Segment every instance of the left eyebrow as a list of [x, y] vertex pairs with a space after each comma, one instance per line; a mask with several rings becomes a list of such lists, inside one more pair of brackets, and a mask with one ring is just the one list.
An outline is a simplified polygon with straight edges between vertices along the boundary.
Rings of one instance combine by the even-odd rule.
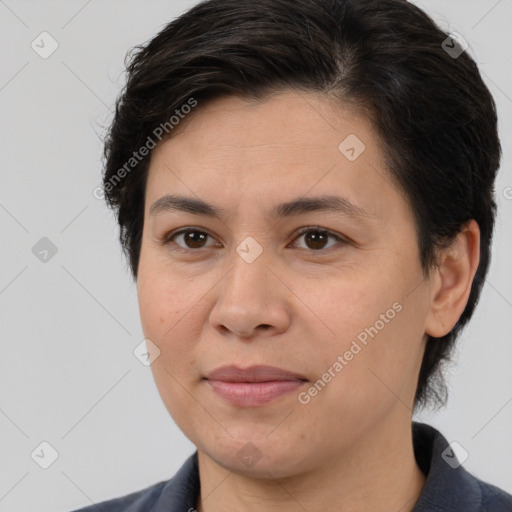
[[[342, 197], [331, 195], [325, 196], [298, 198], [288, 202], [282, 203], [274, 207], [272, 211], [272, 215], [277, 218], [282, 218], [295, 216], [315, 211], [329, 211], [341, 214], [350, 217], [360, 217], [375, 218], [375, 216], [362, 208], [352, 203], [347, 199]], [[220, 219], [227, 214], [226, 210], [214, 206], [200, 199], [177, 195], [165, 195], [153, 203], [150, 208], [149, 213], [152, 216], [162, 212], [176, 210], [200, 216], [213, 217]]]
[[280, 218], [303, 214], [314, 211], [330, 211], [342, 214], [349, 217], [365, 217], [372, 218], [376, 217], [362, 208], [352, 203], [347, 198], [331, 195], [299, 198], [292, 201], [277, 205], [274, 209], [274, 216]]

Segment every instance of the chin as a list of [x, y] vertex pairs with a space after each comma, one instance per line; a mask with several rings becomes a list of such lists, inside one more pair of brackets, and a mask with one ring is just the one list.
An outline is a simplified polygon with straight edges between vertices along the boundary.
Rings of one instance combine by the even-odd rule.
[[307, 455], [296, 449], [298, 441], [291, 446], [284, 442], [282, 438], [277, 436], [273, 439], [269, 436], [251, 437], [250, 435], [233, 437], [226, 436], [212, 443], [198, 444], [198, 449], [220, 466], [228, 471], [238, 474], [255, 478], [267, 479], [284, 478], [297, 475], [302, 467], [306, 466]]

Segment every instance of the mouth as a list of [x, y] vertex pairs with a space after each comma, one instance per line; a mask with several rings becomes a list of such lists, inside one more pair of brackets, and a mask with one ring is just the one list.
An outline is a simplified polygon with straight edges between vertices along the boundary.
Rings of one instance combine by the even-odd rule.
[[244, 369], [234, 366], [223, 366], [209, 373], [205, 378], [207, 382], [218, 396], [232, 405], [242, 407], [252, 407], [266, 404], [295, 390], [304, 385], [307, 380], [304, 376], [279, 368], [268, 366], [252, 366]]

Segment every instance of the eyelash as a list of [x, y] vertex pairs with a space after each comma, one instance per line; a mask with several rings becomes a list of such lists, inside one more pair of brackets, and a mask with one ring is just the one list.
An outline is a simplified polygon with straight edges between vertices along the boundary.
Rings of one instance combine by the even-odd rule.
[[[189, 232], [194, 232], [203, 234], [210, 238], [214, 238], [204, 230], [192, 227], [187, 227], [174, 232], [172, 232], [165, 236], [162, 241], [162, 245], [167, 246], [172, 243], [173, 243], [178, 247], [172, 250], [176, 250], [190, 252], [199, 252], [210, 249], [211, 247], [191, 248], [183, 247], [175, 243], [174, 239], [179, 236]], [[308, 233], [318, 233], [335, 239], [340, 244], [344, 245], [348, 243], [345, 239], [329, 230], [316, 226], [309, 226], [300, 229], [293, 241], [297, 240], [301, 236]], [[321, 249], [304, 249], [314, 253], [322, 253], [337, 246], [336, 245]]]

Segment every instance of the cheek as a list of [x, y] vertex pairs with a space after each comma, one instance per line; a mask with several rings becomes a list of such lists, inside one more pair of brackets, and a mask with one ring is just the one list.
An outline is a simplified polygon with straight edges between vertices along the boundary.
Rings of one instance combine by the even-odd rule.
[[[425, 305], [420, 292], [410, 295], [405, 279], [401, 284], [396, 273], [394, 282], [380, 280], [375, 276], [353, 282], [347, 281], [332, 282], [325, 289], [310, 289], [305, 295], [309, 304], [316, 315], [308, 314], [313, 321], [309, 323], [311, 343], [315, 346], [316, 371], [320, 379], [328, 371], [344, 376], [331, 387], [356, 387], [360, 393], [378, 394], [389, 393], [383, 384], [378, 382], [378, 376], [393, 389], [399, 389], [416, 367], [421, 357], [421, 346], [423, 331], [422, 317], [425, 313]], [[326, 336], [318, 336], [323, 332]]]
[[164, 332], [168, 327], [169, 321], [173, 317], [179, 315], [179, 310], [177, 302], [173, 300], [174, 295], [170, 291], [165, 283], [165, 279], [160, 279], [156, 276], [143, 273], [139, 278], [137, 288], [139, 307], [142, 325], [145, 336], [151, 339], [158, 344]]
[[[377, 282], [369, 273], [364, 279], [353, 280], [345, 279], [330, 280], [321, 287], [310, 288], [302, 292], [298, 291], [297, 295], [304, 297], [304, 301], [315, 315], [309, 314], [319, 327], [324, 326], [330, 333], [328, 337], [337, 349], [342, 349], [366, 329], [374, 325], [379, 319], [381, 314], [392, 308], [393, 304], [398, 299], [398, 294], [389, 293], [389, 287]], [[391, 309], [389, 316], [394, 315], [395, 311]]]
[[160, 354], [151, 365], [154, 380], [161, 398], [169, 413], [184, 432], [198, 428], [188, 423], [192, 421], [184, 411], [192, 411], [196, 405], [189, 392], [185, 391], [184, 384], [197, 379], [197, 362], [194, 358], [194, 346], [200, 336], [201, 323], [197, 318], [199, 302], [194, 284], [178, 283], [171, 277], [158, 272], [151, 272], [146, 262], [140, 266], [137, 290], [141, 322], [144, 336], [152, 341], [160, 350]]
[[174, 372], [187, 353], [186, 347], [190, 350], [190, 337], [196, 335], [200, 325], [195, 319], [197, 308], [197, 299], [193, 284], [179, 283], [168, 275], [153, 271], [143, 264], [140, 268], [137, 290], [141, 323], [144, 336], [152, 341], [160, 350], [160, 357], [151, 365], [157, 367], [164, 365], [169, 371]]
[[200, 281], [175, 277], [176, 273], [150, 258], [141, 259], [137, 288], [138, 301], [142, 325], [146, 336], [150, 334], [155, 337], [155, 341], [164, 340], [172, 331], [174, 325], [178, 329], [182, 321], [194, 314], [194, 306], [200, 301], [201, 295], [204, 295]]
[[[168, 407], [180, 402], [183, 391], [180, 385], [187, 385], [197, 380], [204, 366], [205, 352], [199, 353], [204, 338], [212, 302], [213, 289], [218, 277], [214, 275], [197, 278], [183, 277], [165, 266], [163, 270], [159, 264], [149, 265], [149, 258], [141, 262], [137, 287], [141, 324], [145, 337], [150, 339], [160, 350], [160, 355], [151, 365], [156, 383]], [[186, 403], [183, 407], [188, 407], [192, 404]]]

